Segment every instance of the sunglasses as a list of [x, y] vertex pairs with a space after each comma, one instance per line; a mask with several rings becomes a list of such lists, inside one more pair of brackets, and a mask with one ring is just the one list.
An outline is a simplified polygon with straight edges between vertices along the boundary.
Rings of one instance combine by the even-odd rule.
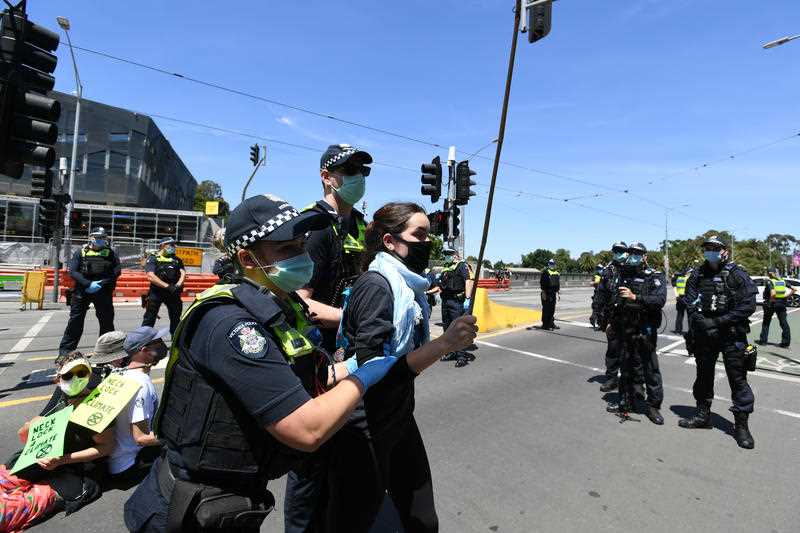
[[359, 174], [365, 177], [369, 176], [371, 169], [370, 167], [364, 165], [354, 164], [347, 164], [328, 170], [342, 175], [349, 176]]
[[74, 376], [80, 378], [85, 378], [92, 372], [84, 367], [80, 367], [77, 369], [71, 370], [61, 375], [61, 379], [67, 381], [71, 380]]

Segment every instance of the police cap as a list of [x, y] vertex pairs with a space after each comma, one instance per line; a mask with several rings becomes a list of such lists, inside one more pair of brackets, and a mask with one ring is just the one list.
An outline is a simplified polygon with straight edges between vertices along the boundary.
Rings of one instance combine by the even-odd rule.
[[159, 240], [159, 247], [162, 246], [172, 244], [176, 244], [176, 240], [174, 238], [170, 237], [165, 237]]
[[320, 166], [320, 170], [330, 170], [338, 168], [347, 169], [346, 173], [360, 173], [365, 177], [369, 175], [371, 168], [364, 166], [373, 162], [372, 156], [367, 152], [358, 149], [348, 144], [335, 144], [328, 147], [321, 157]]
[[272, 195], [259, 195], [247, 199], [237, 206], [230, 215], [226, 229], [224, 244], [229, 254], [233, 256], [240, 250], [248, 247], [258, 241], [263, 240], [280, 242], [292, 240], [300, 237], [311, 231], [322, 229], [328, 226], [330, 219], [328, 215], [314, 210], [305, 211], [301, 213], [288, 203], [283, 200]]
[[628, 246], [624, 241], [620, 241], [615, 243], [612, 245], [612, 251], [615, 252], [627, 252], [628, 250]]
[[104, 227], [98, 227], [91, 231], [90, 236], [96, 238], [105, 238], [108, 236]]
[[640, 242], [634, 242], [629, 245], [628, 250], [630, 253], [643, 255], [647, 253], [646, 247]]
[[712, 235], [705, 239], [702, 245], [704, 247], [727, 248], [726, 244], [721, 238], [716, 235]]

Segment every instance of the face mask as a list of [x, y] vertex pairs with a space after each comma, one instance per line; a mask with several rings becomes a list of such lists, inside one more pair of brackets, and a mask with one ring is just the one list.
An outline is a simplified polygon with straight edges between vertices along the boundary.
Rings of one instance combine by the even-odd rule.
[[170, 256], [174, 255], [176, 251], [176, 247], [174, 246], [167, 246], [165, 249], [165, 254], [169, 256]]
[[154, 359], [154, 364], [163, 359], [168, 355], [168, 349], [165, 343], [159, 343], [157, 346], [151, 349], [151, 354]]
[[630, 266], [637, 266], [641, 265], [643, 260], [643, 256], [642, 255], [634, 254], [630, 254], [626, 260], [626, 264]]
[[432, 241], [407, 241], [399, 237], [394, 237], [398, 240], [404, 243], [408, 248], [408, 253], [406, 257], [401, 257], [395, 254], [408, 268], [412, 272], [421, 275], [428, 266], [432, 248]]
[[333, 189], [343, 201], [349, 205], [355, 205], [358, 201], [362, 199], [365, 193], [365, 177], [359, 174], [352, 176], [344, 176], [342, 185], [339, 188], [333, 187]]
[[712, 264], [720, 263], [721, 258], [721, 252], [717, 250], [706, 250], [703, 254], [706, 261]]
[[625, 252], [615, 252], [613, 256], [613, 260], [618, 264], [624, 264], [627, 259], [627, 253]]
[[314, 271], [314, 264], [308, 253], [304, 252], [296, 256], [280, 261], [268, 266], [276, 271], [273, 273], [268, 273], [266, 268], [260, 263], [252, 253], [250, 255], [268, 279], [284, 292], [291, 292], [299, 289], [303, 287], [310, 281]]
[[103, 248], [107, 246], [107, 241], [103, 239], [93, 239], [91, 243], [91, 244], [94, 249], [98, 249], [98, 250]]
[[454, 257], [452, 256], [445, 256], [444, 263], [447, 265], [449, 265], [453, 264], [454, 260]]
[[81, 378], [76, 376], [69, 380], [60, 380], [58, 384], [63, 393], [69, 397], [75, 396], [84, 390], [89, 381], [89, 377]]

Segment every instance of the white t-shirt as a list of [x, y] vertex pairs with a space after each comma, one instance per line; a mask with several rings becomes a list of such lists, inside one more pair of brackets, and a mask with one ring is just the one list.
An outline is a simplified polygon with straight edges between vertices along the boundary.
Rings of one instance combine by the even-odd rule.
[[109, 469], [111, 474], [117, 474], [122, 472], [134, 465], [137, 454], [142, 447], [137, 444], [132, 436], [131, 424], [147, 420], [148, 428], [152, 430], [153, 421], [158, 405], [158, 398], [156, 390], [149, 375], [139, 370], [126, 370], [123, 375], [140, 383], [141, 387], [126, 408], [117, 416], [114, 429], [116, 442], [114, 449], [109, 457]]

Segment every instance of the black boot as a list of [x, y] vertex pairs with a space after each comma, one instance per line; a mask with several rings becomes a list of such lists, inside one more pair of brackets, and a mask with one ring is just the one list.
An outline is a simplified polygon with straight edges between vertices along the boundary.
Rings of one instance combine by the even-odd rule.
[[679, 426], [688, 429], [710, 429], [712, 426], [710, 412], [710, 407], [706, 406], [698, 405], [696, 414], [691, 418], [686, 418], [679, 420]]
[[604, 384], [600, 386], [600, 391], [604, 393], [610, 392], [618, 389], [619, 383], [617, 378], [612, 377], [606, 380]]
[[659, 410], [660, 409], [653, 406], [649, 406], [647, 414], [648, 419], [652, 422], [657, 425], [664, 425], [664, 419]]
[[734, 435], [738, 445], [742, 448], [749, 449], [754, 449], [754, 440], [749, 430], [748, 423], [749, 413], [736, 412], [738, 413], [734, 413], [735, 421], [735, 426]]

